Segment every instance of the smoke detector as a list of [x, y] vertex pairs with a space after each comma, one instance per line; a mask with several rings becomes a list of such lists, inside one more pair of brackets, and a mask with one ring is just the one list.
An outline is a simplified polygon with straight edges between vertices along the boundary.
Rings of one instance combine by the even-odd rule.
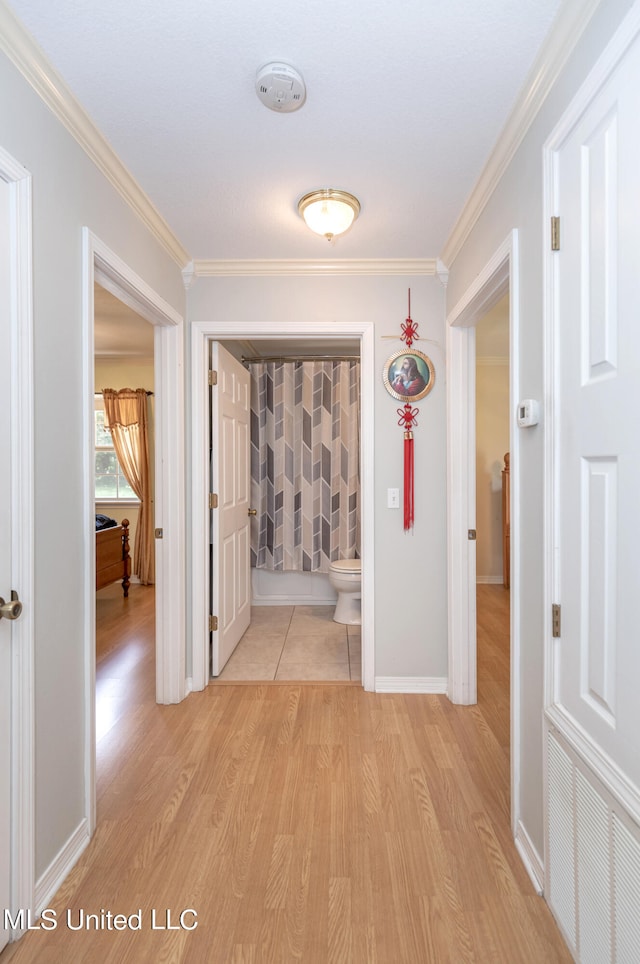
[[279, 62], [273, 62], [265, 65], [257, 71], [256, 80], [256, 92], [259, 98], [265, 106], [272, 110], [280, 112], [291, 112], [300, 108], [304, 103], [306, 92], [304, 81], [300, 73], [294, 68], [289, 65]]

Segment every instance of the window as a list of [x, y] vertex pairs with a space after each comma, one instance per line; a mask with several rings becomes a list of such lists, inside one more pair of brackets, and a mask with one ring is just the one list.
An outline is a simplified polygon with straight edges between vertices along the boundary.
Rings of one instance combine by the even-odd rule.
[[103, 403], [101, 397], [96, 397], [95, 402], [94, 421], [95, 433], [95, 501], [110, 502], [139, 501], [133, 490], [127, 481], [118, 462], [109, 429], [105, 425], [105, 416]]

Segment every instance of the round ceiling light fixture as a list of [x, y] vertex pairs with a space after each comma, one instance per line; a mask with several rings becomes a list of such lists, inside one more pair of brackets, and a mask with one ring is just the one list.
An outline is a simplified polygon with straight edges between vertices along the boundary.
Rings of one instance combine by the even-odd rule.
[[336, 236], [347, 231], [358, 216], [360, 211], [360, 203], [355, 196], [345, 191], [328, 188], [316, 190], [305, 195], [298, 201], [298, 212], [312, 231], [330, 241]]
[[306, 87], [301, 74], [292, 66], [279, 62], [267, 63], [257, 71], [255, 87], [257, 95], [263, 104], [272, 110], [279, 112], [291, 112], [297, 110], [303, 105], [306, 95]]

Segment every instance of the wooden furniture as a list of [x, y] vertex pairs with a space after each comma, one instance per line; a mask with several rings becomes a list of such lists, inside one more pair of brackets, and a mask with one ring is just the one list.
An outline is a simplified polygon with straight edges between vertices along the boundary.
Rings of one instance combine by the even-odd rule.
[[506, 589], [510, 588], [510, 454], [505, 452], [504, 459], [504, 467], [502, 471], [502, 528], [503, 584]]
[[125, 598], [128, 597], [130, 569], [129, 538], [129, 521], [124, 519], [120, 525], [96, 531], [96, 591], [101, 589], [117, 580], [122, 580], [123, 594]]

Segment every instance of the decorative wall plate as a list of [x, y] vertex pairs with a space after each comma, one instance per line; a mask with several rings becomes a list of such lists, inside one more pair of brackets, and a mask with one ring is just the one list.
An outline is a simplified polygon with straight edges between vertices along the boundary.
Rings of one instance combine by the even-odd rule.
[[396, 352], [387, 359], [383, 369], [383, 379], [386, 389], [395, 399], [405, 402], [414, 402], [425, 397], [432, 390], [435, 380], [435, 370], [431, 359], [420, 351], [411, 348]]

